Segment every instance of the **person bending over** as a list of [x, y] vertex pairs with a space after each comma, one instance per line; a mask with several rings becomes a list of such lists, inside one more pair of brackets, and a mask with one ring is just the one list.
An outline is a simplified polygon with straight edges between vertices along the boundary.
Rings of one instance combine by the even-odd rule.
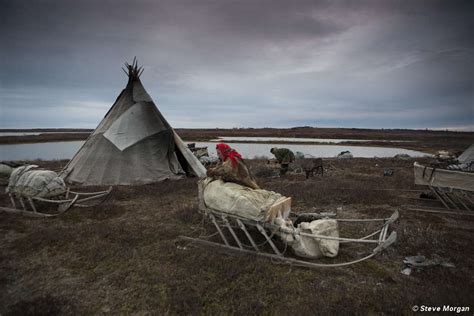
[[286, 148], [279, 148], [273, 147], [270, 151], [275, 157], [278, 161], [280, 165], [280, 175], [285, 175], [288, 170], [289, 166], [289, 164], [295, 160], [295, 156], [293, 152], [290, 150]]

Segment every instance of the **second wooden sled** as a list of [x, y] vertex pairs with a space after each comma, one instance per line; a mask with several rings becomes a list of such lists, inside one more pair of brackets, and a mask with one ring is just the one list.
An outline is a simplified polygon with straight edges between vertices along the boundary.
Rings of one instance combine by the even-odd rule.
[[[467, 211], [465, 215], [472, 215], [474, 208], [474, 173], [455, 170], [439, 169], [425, 166], [415, 162], [414, 165], [414, 177], [416, 185], [423, 185], [427, 186], [433, 194], [436, 200], [431, 200], [425, 199], [425, 201], [439, 201], [444, 207], [446, 211], [442, 212], [438, 211], [438, 213], [453, 214], [457, 214], [464, 215], [460, 212]], [[433, 208], [429, 207], [424, 210], [428, 211]], [[412, 207], [412, 209], [417, 209], [416, 207]]]
[[[6, 207], [0, 207], [0, 210], [10, 213], [16, 213], [38, 217], [54, 217], [65, 213], [73, 207], [88, 207], [95, 206], [105, 201], [113, 190], [110, 186], [108, 190], [95, 192], [78, 192], [72, 191], [68, 188], [64, 194], [50, 198], [32, 197], [10, 193], [9, 194], [10, 200], [12, 204], [12, 208]], [[57, 205], [57, 211], [54, 213], [46, 213], [39, 211], [39, 207], [35, 204], [39, 202], [52, 205]]]

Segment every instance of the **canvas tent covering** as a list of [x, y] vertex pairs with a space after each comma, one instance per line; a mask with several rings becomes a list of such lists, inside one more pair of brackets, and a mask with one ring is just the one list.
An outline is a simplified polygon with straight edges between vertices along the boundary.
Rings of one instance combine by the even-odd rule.
[[132, 65], [126, 63], [128, 79], [127, 85], [98, 126], [64, 169], [62, 175], [67, 183], [86, 185], [123, 185], [151, 183], [168, 179], [178, 179], [188, 174], [194, 174], [199, 177], [205, 176], [206, 170], [199, 161], [189, 150], [157, 108], [149, 95], [145, 90], [139, 78], [144, 69], [137, 66], [135, 59]]

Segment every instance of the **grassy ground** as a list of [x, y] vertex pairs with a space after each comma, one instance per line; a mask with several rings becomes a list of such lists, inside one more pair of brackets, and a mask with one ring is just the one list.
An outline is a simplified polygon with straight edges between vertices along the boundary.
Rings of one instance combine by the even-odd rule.
[[[178, 235], [196, 236], [213, 234], [213, 230], [197, 211], [197, 180], [167, 181], [151, 185], [114, 188], [111, 199], [100, 207], [73, 210], [57, 218], [39, 219], [0, 213], [0, 314], [42, 315], [69, 314], [230, 314], [347, 314], [392, 313], [411, 314], [411, 305], [450, 306], [474, 306], [474, 256], [471, 250], [474, 225], [474, 217], [457, 217], [411, 212], [403, 208], [419, 193], [399, 190], [416, 188], [413, 183], [412, 160], [390, 159], [349, 159], [345, 160], [325, 160], [327, 175], [305, 181], [304, 175], [289, 175], [284, 178], [265, 177], [269, 168], [264, 161], [249, 161], [262, 187], [293, 197], [293, 211], [334, 210], [339, 207], [338, 215], [358, 218], [388, 216], [397, 208], [402, 216], [393, 228], [398, 232], [399, 241], [384, 253], [370, 260], [346, 268], [308, 269], [275, 264], [267, 260], [246, 256], [231, 256], [179, 242]], [[400, 274], [404, 257], [418, 254], [433, 258], [443, 258], [455, 264], [456, 268], [429, 267], [407, 276]], [[367, 249], [342, 247], [336, 261], [360, 257]], [[60, 169], [65, 161], [39, 162], [49, 168]], [[396, 171], [392, 177], [383, 177], [383, 170], [386, 166]], [[6, 194], [0, 194], [0, 205], [8, 205]], [[345, 231], [354, 232], [350, 227]]]

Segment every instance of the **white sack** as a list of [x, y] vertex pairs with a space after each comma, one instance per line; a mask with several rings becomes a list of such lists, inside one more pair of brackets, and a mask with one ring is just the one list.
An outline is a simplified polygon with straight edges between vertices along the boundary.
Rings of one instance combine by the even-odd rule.
[[27, 165], [15, 169], [10, 176], [8, 187], [6, 188], [6, 192], [28, 197], [40, 197], [45, 198], [57, 196], [66, 192], [66, 186], [62, 178], [60, 178], [56, 172], [48, 170], [31, 170], [39, 167], [35, 165]]
[[281, 227], [281, 231], [277, 232], [280, 238], [288, 244], [298, 256], [308, 258], [315, 259], [323, 257], [333, 257], [337, 256], [339, 248], [339, 241], [317, 238], [301, 235], [300, 233], [310, 234], [334, 237], [339, 237], [338, 225], [336, 220], [330, 219], [321, 219], [310, 222], [304, 222], [299, 224], [297, 228], [293, 227], [292, 223], [288, 220], [277, 219], [274, 223]]
[[[312, 238], [305, 236], [300, 236], [306, 252], [305, 254], [310, 254], [311, 257], [318, 257], [322, 256], [329, 257], [333, 257], [337, 256], [339, 248], [339, 240], [319, 239]], [[334, 237], [339, 237], [338, 225], [336, 220], [332, 219], [321, 219], [310, 222], [299, 223], [298, 228], [300, 232], [304, 233], [327, 236]], [[305, 256], [302, 254], [297, 254], [298, 255]]]

